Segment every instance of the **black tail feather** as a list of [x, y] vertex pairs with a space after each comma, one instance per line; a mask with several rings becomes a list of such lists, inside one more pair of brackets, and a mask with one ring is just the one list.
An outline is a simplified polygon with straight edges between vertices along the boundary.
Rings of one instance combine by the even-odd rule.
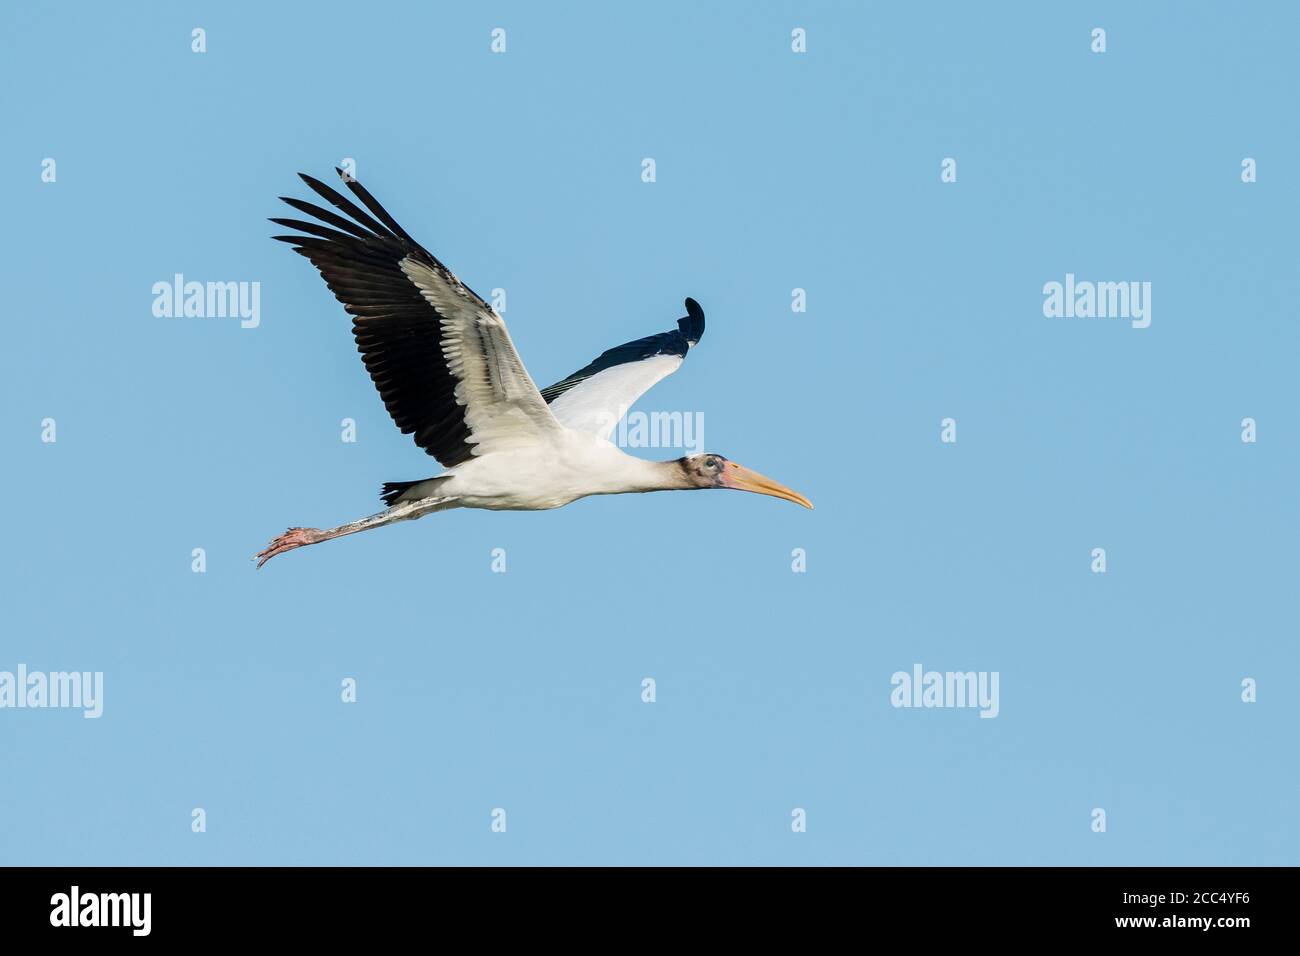
[[[445, 481], [448, 476], [437, 476], [413, 481], [389, 482], [384, 483], [381, 496], [386, 505], [392, 506], [411, 488], [418, 485], [430, 485], [434, 482]], [[427, 494], [423, 497], [432, 497]]]
[[401, 495], [410, 488], [428, 479], [422, 479], [415, 481], [393, 482], [387, 482], [383, 484], [383, 488], [381, 496], [386, 505], [392, 506]]

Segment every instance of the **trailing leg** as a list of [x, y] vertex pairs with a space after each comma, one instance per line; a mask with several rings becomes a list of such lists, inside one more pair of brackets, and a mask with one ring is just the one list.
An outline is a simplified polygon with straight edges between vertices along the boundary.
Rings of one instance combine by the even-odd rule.
[[339, 537], [383, 526], [397, 521], [413, 519], [444, 506], [448, 499], [425, 499], [417, 501], [402, 503], [377, 514], [329, 529], [301, 528], [291, 528], [270, 542], [267, 548], [255, 555], [258, 569], [273, 557], [291, 550]]

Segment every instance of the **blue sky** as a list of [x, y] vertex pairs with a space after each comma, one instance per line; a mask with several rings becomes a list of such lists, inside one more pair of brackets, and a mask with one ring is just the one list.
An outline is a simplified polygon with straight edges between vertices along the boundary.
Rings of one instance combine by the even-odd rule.
[[[0, 18], [8, 347], [1, 352], [4, 517], [0, 670], [103, 671], [103, 713], [0, 708], [0, 862], [62, 864], [828, 864], [1295, 864], [1297, 853], [1295, 580], [1298, 524], [1296, 178], [1294, 8], [1194, 4], [668, 4], [637, 6], [502, 4], [7, 4]], [[707, 446], [806, 492], [817, 511], [740, 493], [592, 498], [548, 514], [453, 512], [296, 552], [255, 573], [249, 557], [287, 525], [332, 525], [377, 511], [380, 483], [434, 475], [438, 466], [392, 426], [355, 353], [346, 317], [307, 263], [268, 238], [301, 169], [325, 178], [343, 158], [407, 229], [478, 291], [506, 288], [511, 335], [538, 383], [556, 381], [610, 346], [672, 326], [689, 294], [709, 316], [705, 340], [638, 408], [703, 415]], [[891, 707], [891, 675], [917, 665], [1000, 674], [1000, 713]], [[1044, 284], [1079, 280], [1151, 282], [1151, 324], [1044, 317]], [[186, 279], [260, 283], [260, 322], [153, 316], [153, 283]], [[357, 702], [340, 702], [342, 679], [357, 681]], [[791, 52], [793, 28], [806, 29], [807, 53]]]

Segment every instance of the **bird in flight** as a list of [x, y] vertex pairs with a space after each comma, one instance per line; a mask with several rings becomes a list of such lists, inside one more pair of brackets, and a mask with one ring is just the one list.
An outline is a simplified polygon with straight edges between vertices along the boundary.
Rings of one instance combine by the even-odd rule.
[[645, 391], [678, 368], [703, 335], [706, 320], [699, 304], [688, 297], [677, 328], [611, 348], [563, 380], [539, 391], [515, 350], [502, 317], [427, 250], [415, 241], [357, 180], [336, 170], [363, 208], [315, 178], [299, 174], [308, 187], [340, 212], [290, 197], [282, 200], [314, 221], [284, 218], [270, 220], [300, 234], [274, 236], [311, 261], [352, 319], [354, 337], [366, 367], [397, 427], [443, 466], [439, 475], [383, 485], [384, 512], [329, 529], [291, 527], [255, 556], [259, 568], [274, 556], [300, 547], [453, 508], [545, 511], [591, 495], [718, 488], [742, 490], [778, 497], [811, 508], [808, 498], [719, 454], [704, 453], [668, 461], [651, 461], [629, 456], [608, 440], [618, 421]]

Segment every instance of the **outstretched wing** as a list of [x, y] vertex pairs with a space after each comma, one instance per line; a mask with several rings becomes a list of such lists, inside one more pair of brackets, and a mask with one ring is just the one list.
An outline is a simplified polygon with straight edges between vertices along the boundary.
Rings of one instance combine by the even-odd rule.
[[705, 326], [704, 312], [695, 300], [687, 298], [684, 303], [689, 315], [678, 320], [678, 329], [650, 336], [609, 349], [588, 365], [541, 392], [555, 417], [565, 427], [581, 431], [587, 431], [607, 439], [618, 422], [639, 397], [656, 383], [679, 368], [689, 350], [702, 338]]
[[360, 183], [338, 172], [369, 213], [326, 185], [303, 173], [300, 178], [314, 191], [349, 218], [294, 198], [281, 197], [286, 203], [317, 221], [276, 218], [271, 221], [307, 235], [276, 236], [312, 262], [353, 320], [354, 337], [366, 367], [396, 425], [447, 468], [500, 448], [535, 442], [561, 429], [517, 354], [501, 317], [430, 253], [413, 240]]

